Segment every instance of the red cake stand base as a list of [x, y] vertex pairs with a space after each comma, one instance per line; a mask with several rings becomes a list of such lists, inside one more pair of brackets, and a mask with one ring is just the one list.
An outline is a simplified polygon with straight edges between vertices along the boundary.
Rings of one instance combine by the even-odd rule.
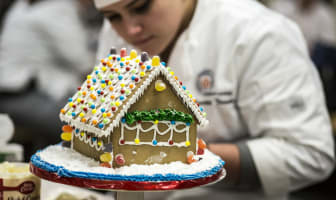
[[30, 171], [37, 176], [43, 179], [54, 182], [64, 184], [80, 187], [94, 189], [103, 190], [107, 190], [116, 191], [118, 200], [132, 199], [137, 200], [144, 200], [144, 191], [164, 191], [177, 190], [188, 189], [201, 186], [212, 184], [224, 178], [226, 173], [224, 169], [219, 170], [216, 174], [206, 177], [202, 178], [189, 180], [171, 181], [163, 181], [159, 182], [151, 181], [130, 181], [108, 180], [89, 179], [81, 178], [73, 178], [59, 176], [57, 173], [47, 171], [37, 167], [30, 162]]

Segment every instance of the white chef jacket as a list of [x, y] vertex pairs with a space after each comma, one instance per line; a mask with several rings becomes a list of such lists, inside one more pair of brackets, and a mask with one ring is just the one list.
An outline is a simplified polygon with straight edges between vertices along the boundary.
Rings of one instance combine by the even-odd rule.
[[[199, 136], [209, 142], [232, 142], [243, 139], [247, 139], [247, 145], [251, 153], [264, 190], [262, 194], [240, 192], [234, 194], [230, 191], [222, 190], [207, 192], [203, 187], [198, 194], [186, 191], [192, 199], [204, 199], [208, 194], [223, 199], [229, 196], [236, 199], [284, 199], [289, 192], [326, 178], [332, 171], [334, 163], [333, 143], [330, 122], [326, 109], [322, 87], [317, 73], [311, 61], [302, 35], [297, 26], [288, 19], [269, 10], [257, 2], [249, 0], [199, 0], [192, 20], [189, 27], [179, 37], [169, 59], [168, 64], [206, 110], [210, 123], [208, 127], [199, 131]], [[102, 30], [98, 58], [105, 57], [108, 53], [111, 46], [120, 47], [132, 48], [111, 28], [107, 20]], [[169, 198], [174, 199], [176, 194]]]

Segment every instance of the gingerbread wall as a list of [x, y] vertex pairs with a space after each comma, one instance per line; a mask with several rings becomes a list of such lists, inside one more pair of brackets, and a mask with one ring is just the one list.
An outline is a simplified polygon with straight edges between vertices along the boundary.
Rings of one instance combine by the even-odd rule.
[[[177, 161], [187, 162], [187, 152], [190, 151], [196, 153], [197, 121], [195, 117], [183, 102], [179, 98], [168, 82], [165, 80], [164, 76], [159, 75], [157, 79], [153, 81], [136, 103], [132, 105], [128, 112], [137, 111], [148, 111], [154, 109], [165, 109], [169, 108], [193, 115], [193, 122], [190, 126], [189, 133], [190, 146], [186, 147], [166, 146], [156, 146], [144, 144], [142, 145], [120, 145], [119, 142], [121, 135], [121, 126], [116, 127], [111, 135], [111, 140], [113, 144], [113, 154], [114, 156], [120, 153], [124, 155], [126, 163], [124, 164], [128, 165], [132, 163], [141, 164], [166, 163]], [[140, 133], [140, 141], [147, 142], [151, 142], [153, 139], [154, 130], [144, 133]], [[134, 141], [136, 134], [136, 130], [128, 130], [124, 129], [124, 137], [125, 141]], [[163, 80], [167, 86], [166, 90], [159, 92], [155, 90], [155, 81], [159, 79]], [[186, 133], [174, 133], [173, 139], [174, 143], [182, 142], [186, 141]], [[171, 134], [166, 134], [162, 136], [157, 134], [157, 142], [167, 142]], [[142, 122], [143, 129], [147, 129], [151, 125], [150, 123]], [[159, 129], [163, 130], [168, 127], [163, 124], [159, 124]], [[119, 166], [113, 161], [114, 168]]]

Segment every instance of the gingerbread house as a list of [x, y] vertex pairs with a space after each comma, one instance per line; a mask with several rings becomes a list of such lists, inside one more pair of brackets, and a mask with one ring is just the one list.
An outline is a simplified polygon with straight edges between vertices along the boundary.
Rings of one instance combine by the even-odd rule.
[[128, 56], [126, 49], [121, 49], [119, 54], [116, 49], [112, 48], [109, 55], [98, 64], [73, 97], [69, 98], [67, 103], [60, 113], [60, 119], [67, 124], [63, 128], [61, 137], [70, 148], [100, 162], [102, 166], [111, 167], [119, 167], [124, 165], [139, 164], [169, 163], [175, 161], [180, 161], [186, 163], [194, 162], [193, 155], [201, 154], [205, 146], [203, 141], [197, 139], [197, 125], [203, 126], [207, 124], [206, 114], [192, 95], [169, 67], [156, 56], [151, 58], [144, 52], [138, 56], [136, 51], [132, 50]]

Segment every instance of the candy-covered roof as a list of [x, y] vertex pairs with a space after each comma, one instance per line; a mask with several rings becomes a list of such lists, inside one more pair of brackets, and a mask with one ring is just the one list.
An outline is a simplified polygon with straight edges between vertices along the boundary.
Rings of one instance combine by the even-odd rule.
[[118, 126], [119, 122], [131, 106], [139, 99], [150, 84], [158, 75], [162, 74], [167, 80], [180, 98], [184, 103], [193, 113], [201, 126], [207, 125], [206, 114], [196, 101], [196, 100], [174, 74], [169, 67], [166, 67], [164, 62], [160, 63], [160, 59], [157, 55], [150, 59], [147, 53], [143, 52], [139, 57], [136, 51], [132, 50], [128, 56], [125, 49], [121, 49], [120, 54], [116, 54], [115, 49], [112, 49], [108, 57], [101, 60], [100, 64], [96, 66], [91, 74], [87, 76], [87, 80], [78, 88], [78, 92], [73, 97], [68, 99], [68, 102], [62, 110], [61, 108], [60, 118], [61, 120], [86, 131], [95, 133], [101, 136], [110, 134], [114, 127]]

